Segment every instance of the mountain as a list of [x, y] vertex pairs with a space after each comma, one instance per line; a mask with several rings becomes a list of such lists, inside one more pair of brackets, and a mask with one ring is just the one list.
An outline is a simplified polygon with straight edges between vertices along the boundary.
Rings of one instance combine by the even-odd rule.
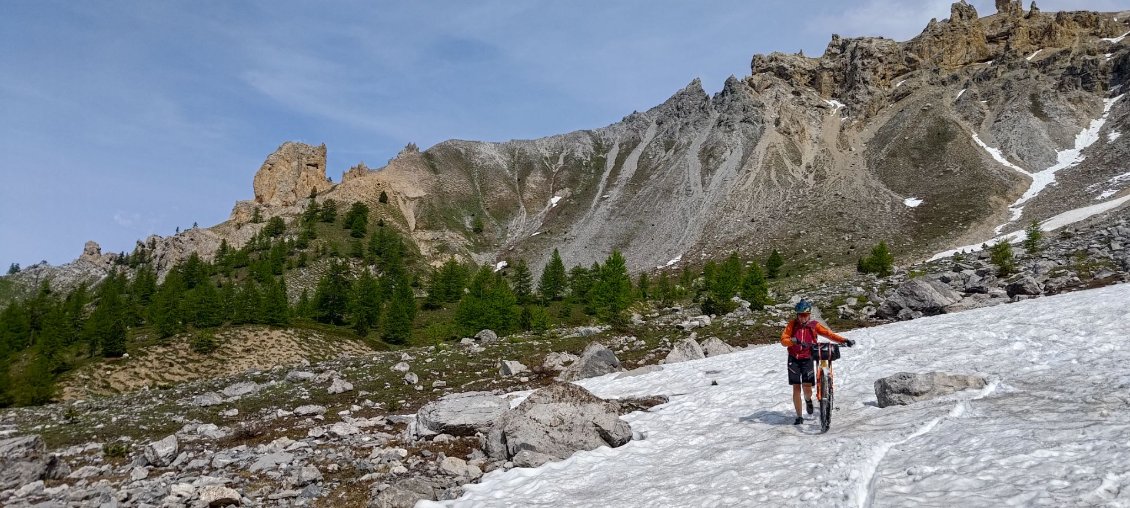
[[[664, 366], [661, 371], [630, 377], [611, 375], [576, 382], [602, 398], [670, 395], [669, 403], [623, 417], [641, 437], [620, 448], [602, 447], [542, 467], [492, 471], [457, 500], [416, 506], [812, 506], [997, 506], [1003, 499], [1027, 505], [1112, 506], [1127, 504], [1126, 473], [1109, 467], [1130, 459], [1123, 445], [1130, 415], [1121, 393], [1092, 390], [1095, 381], [1114, 386], [1126, 382], [1117, 365], [1130, 356], [1120, 351], [1118, 322], [1130, 309], [1130, 286], [1124, 285], [848, 332], [858, 346], [844, 350], [835, 365], [835, 412], [829, 432], [821, 435], [815, 420], [794, 427], [792, 404], [786, 388], [785, 355], [780, 345], [754, 347], [732, 354]], [[977, 375], [989, 380], [986, 387], [906, 405], [877, 407], [875, 381], [895, 373], [930, 371]], [[1083, 329], [1094, 331], [1084, 340], [1071, 331]]]
[[[162, 272], [195, 251], [208, 260], [223, 239], [238, 248], [263, 226], [248, 222], [257, 207], [264, 216], [297, 217], [311, 191], [321, 200], [374, 202], [386, 191], [419, 252], [435, 264], [451, 256], [483, 264], [521, 257], [538, 270], [556, 247], [567, 265], [588, 265], [622, 249], [634, 272], [738, 252], [752, 257], [779, 248], [819, 269], [850, 266], [867, 247], [886, 240], [901, 260], [912, 261], [965, 244], [979, 245], [997, 235], [1122, 192], [1130, 181], [1122, 162], [1130, 150], [1130, 139], [1120, 136], [1130, 111], [1122, 96], [1130, 79], [1129, 14], [1024, 10], [1018, 2], [1000, 0], [997, 13], [983, 18], [965, 1], [953, 4], [950, 19], [932, 20], [920, 35], [904, 43], [875, 37], [832, 38], [821, 57], [777, 53], [753, 56], [750, 76], [726, 80], [723, 90], [711, 96], [697, 78], [662, 104], [606, 127], [531, 140], [501, 142], [445, 141], [421, 152], [412, 144], [381, 169], [353, 166], [336, 185], [326, 179], [326, 148], [288, 142], [269, 156], [254, 178], [255, 200], [238, 203], [226, 223], [139, 242], [152, 250]], [[106, 273], [88, 266], [59, 268], [37, 265], [15, 279], [27, 282], [76, 271], [96, 278]]]

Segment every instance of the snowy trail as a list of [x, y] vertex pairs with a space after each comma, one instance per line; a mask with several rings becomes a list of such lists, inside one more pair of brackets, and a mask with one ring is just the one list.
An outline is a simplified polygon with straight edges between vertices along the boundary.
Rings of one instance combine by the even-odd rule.
[[[652, 410], [624, 416], [644, 436], [618, 449], [602, 448], [537, 468], [492, 472], [458, 500], [417, 506], [617, 506], [803, 506], [817, 502], [825, 506], [869, 506], [1130, 505], [1130, 476], [1123, 471], [1130, 460], [1130, 349], [1121, 345], [1128, 329], [1119, 323], [1130, 313], [1130, 285], [1123, 285], [853, 331], [846, 334], [860, 343], [836, 363], [837, 409], [830, 432], [820, 435], [815, 420], [793, 427], [783, 348], [772, 344], [722, 356], [666, 366], [660, 372], [620, 379], [612, 375], [579, 382], [601, 397], [666, 394], [671, 401]], [[916, 404], [879, 409], [875, 404], [873, 381], [896, 372], [932, 370], [987, 375], [991, 386]]]

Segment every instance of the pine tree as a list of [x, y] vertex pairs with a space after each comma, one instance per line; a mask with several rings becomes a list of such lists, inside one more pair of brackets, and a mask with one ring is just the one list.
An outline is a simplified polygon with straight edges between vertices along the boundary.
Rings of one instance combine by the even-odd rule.
[[126, 352], [126, 329], [124, 323], [119, 319], [112, 322], [109, 329], [105, 333], [102, 343], [102, 353], [104, 357], [122, 357]]
[[378, 198], [378, 202], [382, 204], [387, 204], [389, 200], [388, 196], [386, 192], [387, 191], [382, 190]]
[[369, 212], [368, 206], [361, 202], [354, 202], [343, 220], [343, 228], [350, 229], [352, 238], [361, 238], [366, 237]]
[[674, 287], [667, 272], [663, 271], [661, 274], [656, 285], [655, 296], [659, 301], [660, 305], [664, 307], [668, 307], [672, 305], [674, 301]]
[[748, 271], [743, 279], [741, 291], [742, 298], [749, 302], [752, 309], [760, 310], [770, 303], [768, 295], [768, 287], [764, 272], [763, 272], [759, 263], [751, 263]]
[[170, 271], [154, 296], [153, 301], [148, 310], [148, 322], [155, 330], [159, 338], [169, 337], [183, 330], [183, 317], [181, 308], [184, 292], [183, 278], [179, 270], [174, 269]]
[[382, 324], [382, 340], [392, 344], [405, 344], [409, 341], [414, 320], [417, 312], [414, 293], [411, 288], [410, 281], [406, 274], [401, 273], [393, 285], [392, 294], [386, 306], [384, 320]]
[[281, 236], [285, 232], [286, 226], [284, 220], [280, 217], [276, 216], [270, 218], [263, 230], [263, 234], [273, 238]]
[[578, 265], [569, 270], [569, 286], [570, 298], [574, 303], [578, 303], [586, 301], [593, 284], [593, 275], [589, 270], [582, 266]]
[[[254, 207], [253, 214], [251, 219], [251, 223], [261, 223], [262, 221], [261, 211], [259, 207]], [[179, 226], [176, 231], [179, 233]]]
[[19, 263], [11, 263], [7, 272], [8, 275], [11, 275], [19, 273], [21, 269]]
[[290, 323], [290, 315], [287, 297], [285, 279], [280, 277], [276, 280], [272, 280], [268, 282], [262, 303], [262, 308], [261, 313], [262, 319], [265, 324], [277, 326], [284, 326]]
[[1015, 263], [1012, 250], [1011, 245], [1007, 240], [1001, 240], [990, 248], [990, 261], [998, 267], [998, 275], [1003, 277], [1014, 273], [1015, 269]]
[[765, 264], [766, 268], [766, 274], [769, 279], [774, 279], [778, 277], [780, 273], [780, 270], [784, 263], [782, 255], [775, 249], [773, 249]]
[[482, 267], [474, 276], [456, 311], [456, 322], [464, 336], [472, 335], [483, 329], [491, 329], [501, 336], [513, 331], [514, 324], [516, 299], [507, 282], [501, 275], [493, 273], [490, 267]]
[[350, 312], [354, 330], [358, 335], [363, 337], [367, 335], [369, 331], [377, 327], [380, 317], [382, 299], [379, 283], [370, 273], [367, 269], [364, 269], [359, 277], [354, 281], [350, 301]]
[[625, 318], [624, 312], [632, 300], [632, 283], [626, 267], [626, 263], [621, 253], [616, 249], [611, 254], [600, 268], [598, 281], [594, 289], [596, 296], [595, 300], [598, 316], [613, 324], [622, 324]]
[[351, 285], [348, 279], [348, 269], [345, 264], [339, 261], [332, 260], [327, 271], [318, 282], [314, 298], [315, 305], [314, 314], [315, 319], [324, 323], [340, 325], [345, 323], [345, 311], [348, 304], [348, 292]]
[[220, 294], [213, 282], [207, 281], [188, 292], [186, 301], [187, 309], [187, 318], [192, 325], [199, 328], [205, 328], [218, 326], [223, 323], [224, 313]]
[[704, 269], [705, 291], [705, 296], [702, 307], [705, 313], [710, 314], [724, 315], [736, 308], [736, 303], [731, 299], [741, 290], [743, 265], [736, 253], [732, 253], [721, 265], [706, 264], [713, 270]]
[[568, 280], [565, 267], [557, 249], [555, 247], [550, 260], [545, 267], [539, 280], [538, 291], [543, 301], [547, 302], [559, 300], [563, 298]]
[[257, 284], [252, 278], [248, 278], [244, 282], [237, 297], [237, 303], [234, 310], [233, 317], [233, 322], [237, 324], [256, 323], [262, 323], [262, 319], [261, 312], [263, 307], [262, 300], [262, 295]]
[[428, 309], [438, 309], [445, 304], [459, 301], [467, 284], [467, 270], [453, 258], [447, 261], [438, 269], [432, 272], [427, 291], [427, 297], [423, 306]]
[[304, 209], [301, 221], [304, 225], [311, 225], [312, 223], [316, 222], [320, 215], [320, 208], [315, 199], [312, 198], [308, 200], [306, 208]]
[[336, 222], [337, 214], [337, 203], [331, 199], [325, 199], [320, 207], [319, 216], [319, 221], [327, 223], [332, 223]]
[[645, 272], [641, 272], [638, 278], [637, 285], [636, 284], [638, 298], [643, 301], [647, 301], [651, 299], [652, 295], [650, 280], [648, 274]]
[[1025, 230], [1026, 234], [1024, 242], [1025, 251], [1030, 255], [1036, 254], [1040, 249], [1040, 242], [1043, 236], [1039, 224], [1035, 219], [1030, 224]]
[[297, 304], [295, 307], [294, 316], [298, 318], [305, 319], [310, 317], [312, 304], [307, 289], [303, 288]]
[[525, 260], [520, 258], [516, 263], [512, 265], [510, 276], [513, 286], [513, 291], [518, 300], [518, 304], [524, 304], [530, 302], [532, 295], [532, 276]]

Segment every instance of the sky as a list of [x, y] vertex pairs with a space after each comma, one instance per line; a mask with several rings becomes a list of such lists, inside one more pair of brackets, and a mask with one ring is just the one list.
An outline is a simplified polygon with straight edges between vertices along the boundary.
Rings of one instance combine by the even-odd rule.
[[[336, 182], [347, 168], [361, 161], [376, 169], [411, 141], [424, 148], [450, 138], [496, 141], [533, 138], [607, 125], [660, 103], [697, 77], [711, 94], [720, 90], [727, 76], [747, 76], [752, 54], [779, 51], [821, 55], [833, 32], [845, 36], [875, 35], [905, 40], [919, 33], [930, 19], [949, 17], [949, 0], [870, 0], [819, 2], [725, 0], [697, 2], [667, 0], [599, 1], [333, 1], [323, 2], [202, 0], [197, 2], [0, 0], [0, 179], [0, 263], [65, 263], [79, 256], [87, 240], [99, 241], [104, 252], [132, 251], [135, 242], [152, 234], [166, 236], [197, 223], [204, 228], [226, 220], [235, 201], [253, 198], [252, 178], [265, 158], [286, 140], [328, 145], [328, 175]], [[1038, 1], [1042, 11], [1063, 9], [1122, 10], [1115, 0]], [[991, 0], [971, 1], [983, 15], [993, 12]]]

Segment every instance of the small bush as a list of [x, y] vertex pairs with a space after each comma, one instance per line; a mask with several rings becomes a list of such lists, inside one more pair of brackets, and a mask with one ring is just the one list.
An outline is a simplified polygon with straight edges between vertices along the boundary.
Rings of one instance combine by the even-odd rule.
[[117, 442], [103, 444], [103, 456], [111, 458], [124, 458], [128, 455], [129, 449], [129, 443], [119, 441]]
[[190, 345], [191, 350], [199, 354], [206, 355], [210, 354], [216, 350], [219, 346], [213, 334], [209, 331], [200, 331], [195, 334], [191, 340]]

